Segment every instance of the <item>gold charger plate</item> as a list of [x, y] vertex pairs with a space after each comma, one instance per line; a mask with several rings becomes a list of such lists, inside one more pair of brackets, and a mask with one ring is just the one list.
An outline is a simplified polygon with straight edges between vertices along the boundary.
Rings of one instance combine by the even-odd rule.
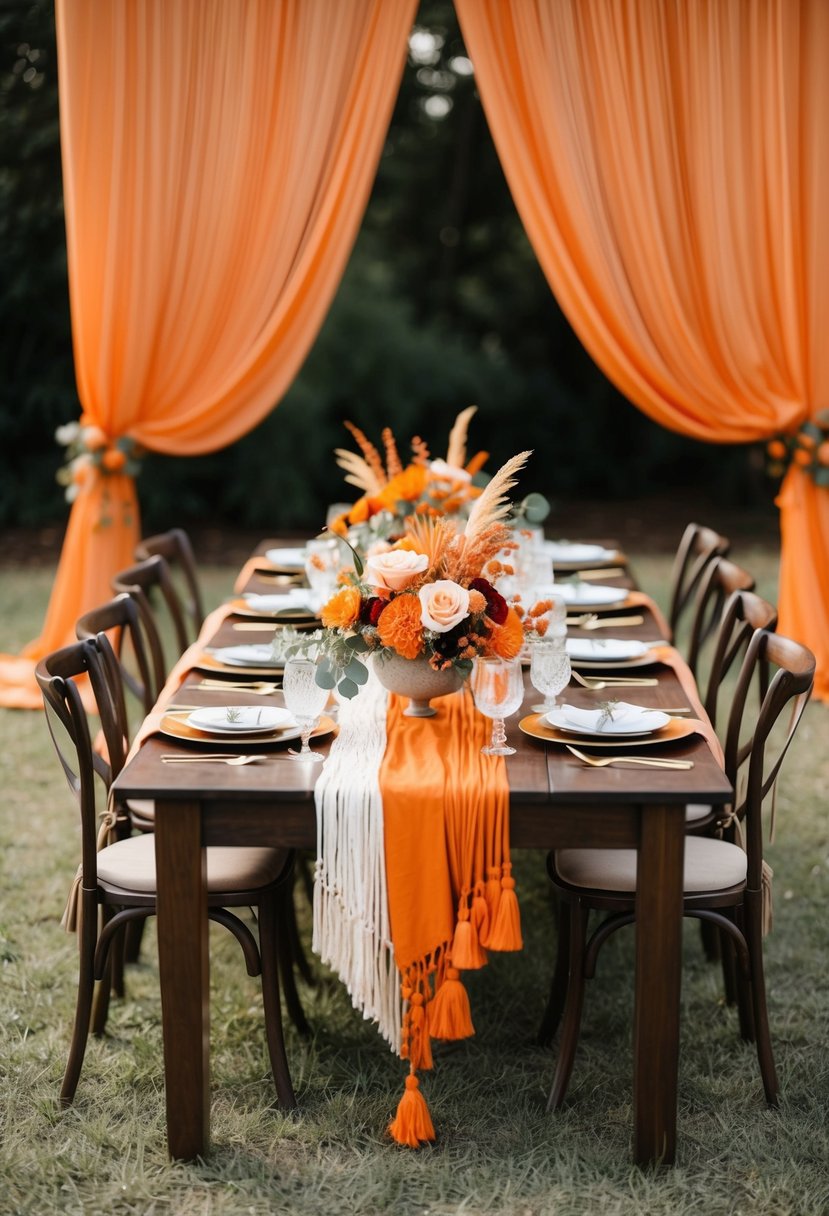
[[593, 736], [561, 731], [543, 723], [544, 714], [531, 714], [519, 721], [519, 728], [523, 733], [546, 742], [572, 745], [585, 749], [602, 748], [639, 748], [671, 743], [694, 734], [696, 730], [696, 722], [672, 717], [666, 726], [650, 735], [633, 737], [629, 736], [617, 736], [605, 739], [598, 739]]
[[284, 665], [269, 665], [257, 667], [223, 663], [210, 654], [203, 653], [194, 664], [194, 670], [225, 674], [233, 676], [238, 680], [243, 680], [248, 677], [257, 679], [263, 676], [274, 679], [281, 677], [284, 673]]
[[654, 655], [651, 650], [645, 654], [632, 659], [618, 660], [591, 660], [571, 658], [571, 667], [577, 670], [599, 674], [604, 671], [627, 670], [625, 669], [658, 665], [664, 661]]
[[254, 609], [242, 596], [231, 601], [229, 605], [235, 615], [260, 619], [267, 622], [286, 623], [304, 622], [311, 623], [319, 623], [320, 618], [308, 609], [289, 608], [267, 611]]
[[[186, 715], [165, 714], [158, 728], [160, 733], [180, 741], [207, 744], [214, 748], [228, 747], [232, 750], [238, 750], [238, 744], [270, 744], [288, 742], [300, 738], [301, 732], [300, 727], [288, 727], [267, 732], [237, 733], [230, 735], [222, 733], [218, 734], [195, 729], [187, 724]], [[335, 723], [329, 716], [322, 716], [318, 726], [312, 733], [312, 737], [317, 738], [331, 733], [335, 728]]]

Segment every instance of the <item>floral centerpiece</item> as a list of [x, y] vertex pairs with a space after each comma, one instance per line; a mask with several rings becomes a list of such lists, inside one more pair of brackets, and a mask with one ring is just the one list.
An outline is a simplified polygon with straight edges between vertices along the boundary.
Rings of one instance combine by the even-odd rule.
[[815, 417], [802, 423], [797, 432], [782, 435], [770, 441], [766, 447], [768, 474], [773, 477], [783, 477], [792, 462], [812, 477], [816, 485], [829, 488], [829, 408], [818, 412]]
[[352, 422], [345, 423], [360, 449], [359, 453], [340, 448], [335, 451], [337, 462], [346, 473], [346, 481], [364, 491], [359, 499], [329, 526], [365, 552], [375, 540], [395, 539], [402, 535], [404, 522], [409, 515], [448, 516], [465, 515], [482, 489], [474, 480], [489, 456], [483, 450], [467, 460], [467, 437], [469, 424], [478, 407], [470, 406], [458, 415], [450, 432], [446, 457], [433, 459], [424, 440], [417, 435], [411, 441], [412, 456], [404, 466], [393, 433], [387, 426], [382, 432], [383, 455]]
[[345, 574], [343, 585], [320, 610], [324, 629], [298, 643], [304, 649], [318, 648], [323, 652], [316, 680], [350, 699], [367, 679], [364, 657], [375, 655], [381, 680], [383, 663], [398, 659], [426, 664], [434, 672], [454, 671], [461, 680], [470, 673], [475, 656], [495, 655], [510, 659], [518, 656], [525, 641], [522, 619], [493, 585], [509, 568], [503, 561], [516, 546], [505, 520], [511, 510], [507, 495], [530, 453], [525, 451], [512, 458], [496, 474], [476, 499], [462, 532], [450, 518], [416, 513], [406, 518], [403, 537], [362, 561], [358, 554], [353, 569]]

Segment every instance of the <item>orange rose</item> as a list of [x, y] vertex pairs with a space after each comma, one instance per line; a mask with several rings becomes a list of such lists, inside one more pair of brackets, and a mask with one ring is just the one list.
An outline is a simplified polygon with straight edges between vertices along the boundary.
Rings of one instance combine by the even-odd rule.
[[361, 596], [359, 591], [353, 586], [341, 588], [321, 609], [321, 620], [324, 627], [329, 628], [348, 628], [357, 621], [361, 606]]
[[106, 470], [110, 472], [122, 470], [126, 463], [126, 455], [121, 449], [113, 447], [107, 449], [103, 454], [101, 463]]
[[793, 461], [801, 467], [805, 467], [812, 463], [812, 453], [802, 448], [797, 448], [793, 455]]
[[770, 458], [774, 460], [781, 460], [785, 459], [787, 452], [786, 445], [779, 439], [771, 440], [767, 445], [767, 452]]
[[100, 427], [93, 425], [83, 426], [80, 437], [83, 444], [88, 450], [93, 451], [98, 450], [107, 444], [107, 437], [104, 431]]
[[412, 595], [403, 594], [391, 600], [381, 613], [378, 623], [378, 635], [383, 645], [393, 649], [404, 658], [413, 659], [419, 656], [423, 649], [423, 631], [420, 616], [420, 603], [418, 598]]
[[493, 625], [490, 637], [490, 645], [494, 654], [505, 659], [513, 659], [519, 655], [524, 644], [524, 633], [522, 623], [514, 610], [510, 608], [505, 622], [502, 626]]
[[825, 466], [829, 465], [829, 440], [824, 440], [817, 448], [816, 456], [819, 463]]
[[798, 433], [797, 440], [798, 444], [802, 447], [810, 450], [814, 448], [816, 442], [812, 435], [804, 431]]

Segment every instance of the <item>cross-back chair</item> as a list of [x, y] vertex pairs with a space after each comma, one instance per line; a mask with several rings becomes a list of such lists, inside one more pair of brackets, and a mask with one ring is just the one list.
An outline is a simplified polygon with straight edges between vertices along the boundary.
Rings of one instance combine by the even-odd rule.
[[122, 687], [135, 699], [143, 717], [149, 713], [155, 704], [165, 680], [164, 659], [160, 638], [153, 619], [143, 616], [135, 599], [127, 593], [121, 593], [109, 601], [83, 614], [76, 623], [76, 635], [79, 640], [85, 640], [104, 632], [108, 635], [120, 665]]
[[[816, 661], [810, 651], [796, 642], [761, 628], [753, 634], [740, 670], [726, 734], [726, 771], [734, 782], [736, 794], [726, 827], [741, 824], [746, 846], [727, 839], [698, 836], [685, 837], [683, 914], [711, 923], [733, 943], [745, 999], [740, 1005], [740, 1031], [743, 1039], [755, 1041], [766, 1100], [775, 1106], [779, 1088], [771, 1043], [766, 1002], [762, 944], [765, 901], [770, 892], [763, 855], [763, 806], [778, 777], [780, 769], [812, 688]], [[636, 850], [563, 849], [549, 855], [548, 870], [559, 904], [558, 972], [567, 976], [560, 1048], [547, 1109], [558, 1108], [565, 1099], [577, 1047], [586, 979], [593, 977], [600, 948], [617, 929], [635, 922]], [[746, 707], [755, 685], [758, 665], [766, 663], [776, 669], [756, 718], [747, 729]], [[781, 745], [775, 733], [774, 747], [766, 747], [787, 706], [792, 714]], [[605, 915], [588, 940], [588, 917], [594, 911]]]
[[[111, 680], [120, 667], [105, 634], [59, 649], [39, 662], [35, 674], [43, 696], [47, 723], [61, 766], [80, 812], [82, 858], [79, 873], [79, 980], [71, 1044], [60, 1095], [63, 1105], [72, 1103], [80, 1076], [89, 1032], [104, 1033], [108, 1009], [111, 957], [126, 924], [154, 915], [156, 897], [154, 843], [152, 836], [131, 836], [97, 848], [97, 815], [124, 758]], [[278, 893], [291, 868], [291, 852], [267, 848], [208, 847], [207, 851], [208, 916], [230, 930], [242, 946], [249, 975], [261, 974], [267, 1043], [279, 1102], [285, 1109], [296, 1106], [283, 1040], [278, 979]], [[88, 675], [108, 746], [106, 759], [93, 750], [89, 721], [75, 681]], [[252, 907], [258, 911], [259, 945], [249, 929], [229, 908]]]
[[[119, 572], [111, 581], [114, 592], [128, 594], [135, 600], [142, 618], [148, 628], [154, 628], [159, 638], [164, 638], [164, 620], [157, 615], [156, 606], [161, 607], [172, 627], [172, 641], [176, 659], [184, 652], [193, 640], [187, 614], [176, 587], [166, 560], [160, 555], [153, 555]], [[168, 644], [162, 641], [162, 655], [165, 675], [174, 664], [167, 662]]]
[[674, 558], [670, 582], [671, 586], [668, 621], [671, 634], [669, 640], [676, 643], [680, 623], [691, 608], [696, 590], [707, 567], [714, 558], [728, 555], [730, 548], [730, 541], [709, 527], [689, 522], [683, 533]]
[[179, 596], [183, 610], [190, 623], [193, 638], [197, 636], [205, 617], [204, 603], [199, 580], [197, 564], [191, 542], [187, 533], [182, 528], [173, 528], [166, 532], [143, 538], [136, 547], [135, 556], [139, 562], [154, 556], [162, 556], [174, 578], [179, 575], [178, 584], [184, 593]]
[[754, 592], [755, 578], [747, 571], [726, 557], [716, 557], [703, 568], [692, 603], [687, 662], [696, 680], [700, 684], [700, 669], [711, 646], [712, 639], [717, 635], [726, 602], [734, 592]]

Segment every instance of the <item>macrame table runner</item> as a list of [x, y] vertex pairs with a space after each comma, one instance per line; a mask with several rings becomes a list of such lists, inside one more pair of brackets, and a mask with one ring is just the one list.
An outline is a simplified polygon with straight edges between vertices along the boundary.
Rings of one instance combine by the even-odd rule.
[[340, 709], [340, 731], [315, 790], [318, 839], [314, 901], [314, 950], [343, 978], [355, 1006], [374, 1021], [392, 1048], [410, 1063], [405, 1091], [388, 1131], [397, 1142], [415, 1147], [435, 1136], [416, 1072], [432, 1067], [431, 1039], [461, 1039], [474, 1033], [468, 998], [459, 972], [484, 966], [488, 950], [516, 950], [522, 947], [519, 913], [509, 859], [509, 790], [504, 759], [480, 754], [489, 736], [489, 721], [476, 712], [468, 690], [436, 700], [437, 716], [419, 720], [402, 716], [407, 699], [388, 694], [372, 679], [356, 698]]

